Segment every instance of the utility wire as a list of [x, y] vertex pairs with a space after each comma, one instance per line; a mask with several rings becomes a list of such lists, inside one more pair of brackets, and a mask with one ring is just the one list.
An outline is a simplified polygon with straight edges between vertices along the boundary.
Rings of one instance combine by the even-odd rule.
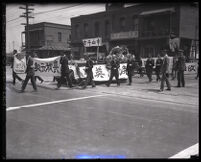
[[[46, 11], [39, 12], [37, 13], [33, 13], [35, 17], [35, 15], [43, 14], [47, 13], [61, 10], [69, 8], [71, 8], [84, 4], [82, 3], [72, 6], [65, 7], [57, 9]], [[7, 21], [6, 23], [16, 20], [21, 18], [22, 17], [18, 17]]]

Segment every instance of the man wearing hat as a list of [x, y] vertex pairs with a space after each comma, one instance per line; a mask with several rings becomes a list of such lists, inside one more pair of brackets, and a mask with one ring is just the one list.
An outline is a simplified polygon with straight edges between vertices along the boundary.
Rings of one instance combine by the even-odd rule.
[[127, 85], [131, 85], [132, 83], [132, 78], [135, 66], [135, 64], [134, 57], [130, 54], [127, 55], [128, 59], [127, 62], [127, 66], [126, 70], [129, 80], [129, 84]]
[[179, 53], [177, 64], [176, 68], [177, 66], [177, 76], [178, 82], [177, 87], [181, 87], [181, 83], [183, 88], [184, 87], [185, 87], [184, 73], [185, 69], [185, 61], [186, 59], [184, 55], [183, 54], [183, 50], [182, 49], [178, 50], [178, 55]]
[[114, 76], [115, 76], [117, 82], [117, 86], [120, 86], [119, 79], [119, 71], [118, 70], [120, 66], [120, 64], [118, 60], [116, 55], [114, 55], [112, 56], [111, 67], [111, 71], [110, 78], [107, 84], [105, 84], [109, 87]]
[[34, 66], [33, 61], [34, 63], [33, 58], [33, 54], [32, 54], [28, 56], [27, 62], [26, 77], [22, 85], [21, 92], [25, 92], [24, 91], [29, 80], [30, 78], [31, 80], [31, 81], [34, 91], [37, 91], [37, 88], [35, 80], [35, 73]]
[[146, 62], [146, 66], [145, 64], [146, 72], [150, 83], [152, 80], [152, 74], [154, 65], [154, 61], [151, 56], [151, 53], [150, 55], [149, 53], [148, 58]]
[[86, 60], [86, 66], [85, 64], [86, 69], [85, 70], [87, 75], [85, 83], [83, 87], [84, 89], [88, 86], [87, 85], [91, 83], [92, 84], [92, 88], [95, 87], [95, 82], [93, 80], [93, 71], [92, 70], [93, 66], [93, 62], [89, 56], [87, 55], [85, 56]]
[[71, 89], [72, 85], [71, 81], [69, 77], [69, 73], [68, 60], [67, 56], [64, 54], [62, 58], [60, 59], [61, 69], [61, 77], [58, 82], [57, 87], [58, 88], [60, 88], [62, 83], [62, 82], [66, 81], [67, 78], [68, 85]]
[[171, 86], [169, 80], [168, 81], [169, 73], [169, 62], [170, 62], [168, 57], [167, 50], [165, 50], [162, 52], [164, 56], [162, 65], [161, 70], [162, 75], [161, 82], [160, 91], [163, 91], [164, 89], [164, 82], [166, 82], [167, 88], [168, 89], [165, 89], [170, 91], [171, 90]]

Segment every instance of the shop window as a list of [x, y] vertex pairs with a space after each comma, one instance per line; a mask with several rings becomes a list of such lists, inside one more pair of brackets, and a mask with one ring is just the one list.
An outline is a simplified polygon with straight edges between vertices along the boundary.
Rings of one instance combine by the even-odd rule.
[[99, 22], [96, 22], [94, 28], [95, 28], [95, 32], [94, 33], [95, 37], [98, 37], [100, 34], [100, 26]]
[[137, 16], [133, 16], [132, 21], [132, 28], [134, 31], [138, 31], [138, 29], [139, 19], [135, 17]]
[[105, 21], [105, 36], [108, 37], [109, 37], [110, 31], [110, 25], [109, 21]]
[[123, 17], [121, 18], [120, 19], [120, 29], [121, 31], [125, 31], [126, 23], [125, 22], [125, 18]]
[[60, 32], [58, 32], [58, 41], [61, 42], [62, 40], [62, 33]]
[[88, 37], [88, 24], [86, 22], [84, 25], [84, 36], [87, 37]]
[[79, 25], [77, 25], [79, 24], [75, 25], [75, 38], [79, 38], [80, 34], [79, 36]]

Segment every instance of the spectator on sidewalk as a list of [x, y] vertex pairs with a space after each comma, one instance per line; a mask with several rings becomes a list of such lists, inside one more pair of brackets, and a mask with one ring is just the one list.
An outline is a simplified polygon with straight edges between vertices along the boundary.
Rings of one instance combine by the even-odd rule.
[[[64, 53], [63, 58], [62, 56], [60, 61], [61, 67], [61, 76], [59, 80], [58, 81], [57, 88], [60, 88], [62, 83], [66, 83], [66, 85], [67, 85], [71, 88], [72, 86], [71, 79], [70, 81], [69, 74], [68, 59], [66, 55]], [[67, 79], [67, 82], [66, 81]], [[67, 83], [68, 82], [68, 84]]]
[[146, 67], [146, 73], [148, 77], [150, 83], [152, 80], [152, 74], [154, 65], [154, 61], [152, 57], [151, 58], [151, 54], [150, 53], [146, 62], [145, 69]]
[[[41, 81], [42, 84], [44, 80], [39, 76], [37, 75], [35, 75], [35, 81], [37, 81], [37, 79]], [[33, 56], [34, 54], [34, 58], [38, 58], [38, 56], [36, 52], [34, 52]]]
[[120, 66], [119, 60], [118, 60], [116, 55], [114, 55], [112, 56], [111, 67], [111, 71], [109, 80], [107, 84], [105, 84], [109, 87], [112, 81], [113, 77], [115, 77], [117, 84], [117, 86], [120, 86], [119, 79], [119, 71], [118, 70]]
[[161, 79], [160, 76], [161, 71], [161, 67], [163, 63], [163, 61], [159, 53], [158, 56], [158, 57], [156, 61], [156, 65], [155, 69], [156, 75], [156, 81], [159, 81]]
[[90, 85], [91, 83], [92, 87], [95, 87], [95, 82], [93, 80], [93, 71], [92, 70], [93, 66], [93, 62], [89, 56], [87, 55], [85, 56], [86, 60], [86, 63], [85, 68], [86, 66], [85, 70], [87, 75], [86, 80], [84, 84], [83, 89], [85, 89], [89, 83]]
[[131, 85], [132, 83], [132, 77], [134, 72], [135, 64], [134, 58], [133, 58], [131, 54], [128, 54], [127, 57], [128, 58], [127, 63], [126, 73], [127, 73], [129, 81], [128, 85]]
[[177, 71], [177, 78], [178, 82], [177, 87], [181, 87], [181, 83], [183, 88], [184, 86], [185, 88], [185, 81], [184, 77], [185, 65], [186, 59], [183, 53], [183, 50], [181, 49], [177, 52], [179, 53], [178, 57], [177, 66], [176, 65]]
[[16, 79], [22, 82], [23, 84], [23, 79], [19, 77], [15, 71], [14, 70], [14, 58], [17, 54], [17, 50], [14, 50], [13, 53], [13, 55], [11, 59], [11, 65], [12, 71], [13, 85], [15, 85], [16, 81]]
[[31, 80], [31, 81], [34, 91], [37, 91], [37, 87], [35, 81], [35, 73], [34, 68], [33, 59], [32, 55], [29, 55], [27, 61], [27, 62], [26, 77], [22, 85], [21, 92], [25, 92], [24, 91], [29, 80], [30, 78]]
[[167, 50], [164, 50], [163, 53], [164, 57], [163, 59], [163, 63], [161, 69], [162, 76], [161, 80], [160, 91], [163, 91], [164, 89], [164, 82], [166, 82], [167, 88], [168, 89], [165, 89], [170, 91], [171, 90], [171, 86], [169, 80], [168, 81], [169, 75], [169, 61], [170, 63], [169, 58], [167, 52]]

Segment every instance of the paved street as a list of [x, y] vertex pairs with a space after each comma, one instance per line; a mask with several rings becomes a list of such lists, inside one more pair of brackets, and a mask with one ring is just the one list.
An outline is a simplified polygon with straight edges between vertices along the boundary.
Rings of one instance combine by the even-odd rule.
[[6, 86], [7, 124], [7, 128], [6, 132], [7, 142], [7, 159], [26, 158], [41, 158], [50, 159], [54, 158], [61, 159], [73, 159], [85, 156], [131, 158], [168, 158], [189, 147], [198, 143], [198, 122], [199, 118], [198, 111], [198, 103], [199, 81], [194, 79], [195, 75], [190, 75], [186, 76], [186, 88], [176, 88], [177, 80], [171, 81], [172, 87], [172, 91], [159, 92], [160, 83], [155, 81], [151, 83], [147, 82], [147, 77], [139, 78], [137, 76], [133, 77], [133, 85], [128, 87], [126, 82], [122, 83], [120, 87], [116, 87], [116, 84], [112, 84], [108, 89], [104, 84], [100, 84], [93, 88], [89, 87], [84, 90], [75, 87], [71, 89], [64, 87], [55, 91], [56, 84], [48, 81], [38, 85], [38, 92], [34, 92], [32, 87], [29, 83], [24, 93], [17, 93], [16, 88], [20, 88], [11, 84], [11, 74], [8, 67], [6, 72], [7, 82]]

